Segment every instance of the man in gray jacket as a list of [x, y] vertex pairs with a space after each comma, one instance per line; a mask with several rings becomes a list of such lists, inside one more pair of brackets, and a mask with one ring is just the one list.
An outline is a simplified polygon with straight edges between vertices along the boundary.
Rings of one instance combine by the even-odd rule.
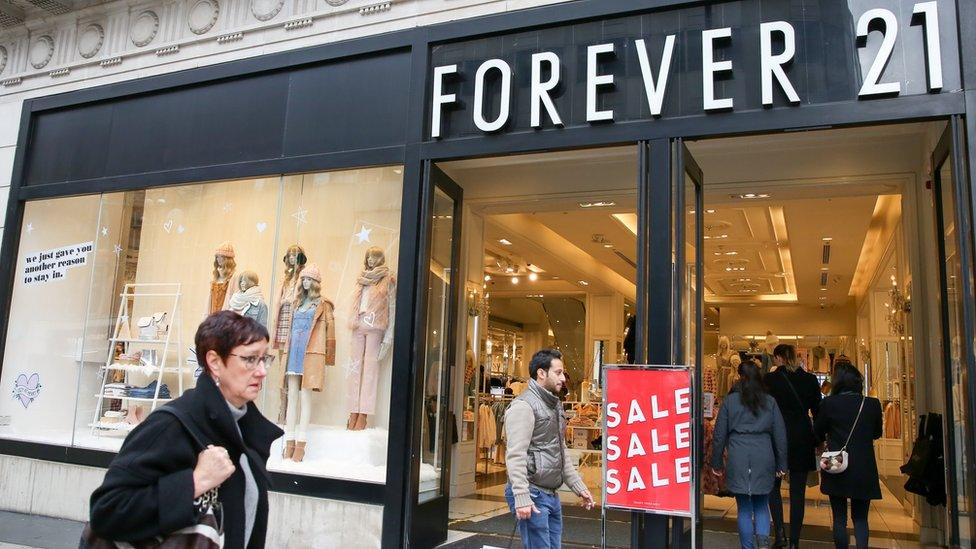
[[594, 505], [594, 500], [568, 456], [564, 438], [566, 423], [559, 395], [566, 381], [565, 370], [561, 353], [554, 349], [543, 349], [534, 354], [529, 367], [530, 379], [528, 388], [511, 403], [505, 414], [505, 429], [507, 441], [506, 463], [509, 482], [506, 487], [506, 500], [519, 521], [518, 526], [524, 547], [535, 549], [555, 549], [561, 546], [562, 519], [561, 504], [557, 490], [565, 483], [582, 499], [585, 507], [590, 510]]

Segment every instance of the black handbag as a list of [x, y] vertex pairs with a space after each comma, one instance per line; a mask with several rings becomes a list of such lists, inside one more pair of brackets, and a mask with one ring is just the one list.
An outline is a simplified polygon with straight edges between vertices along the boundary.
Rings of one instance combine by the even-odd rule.
[[[85, 524], [79, 544], [80, 549], [221, 549], [224, 545], [224, 534], [221, 504], [219, 500], [219, 488], [214, 488], [194, 500], [194, 506], [197, 511], [197, 523], [165, 535], [160, 535], [153, 538], [136, 542], [118, 542], [102, 538], [93, 532], [89, 522]], [[198, 435], [195, 428], [180, 411], [171, 407], [163, 407], [156, 411], [172, 414], [178, 420], [193, 440], [199, 451], [203, 451], [207, 447]]]
[[932, 455], [932, 437], [926, 431], [926, 415], [919, 416], [919, 428], [917, 436], [914, 442], [911, 454], [907, 462], [900, 467], [900, 471], [909, 476], [923, 476], [926, 470], [927, 464], [930, 463]]

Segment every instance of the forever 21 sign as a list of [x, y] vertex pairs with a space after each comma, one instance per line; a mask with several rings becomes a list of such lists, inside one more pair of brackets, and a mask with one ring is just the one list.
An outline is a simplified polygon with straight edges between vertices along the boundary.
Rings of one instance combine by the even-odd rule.
[[[762, 107], [773, 106], [775, 86], [790, 104], [799, 105], [803, 102], [787, 72], [797, 53], [797, 31], [789, 21], [761, 22], [758, 27], [758, 65]], [[468, 115], [479, 132], [497, 132], [510, 124], [513, 102], [513, 78], [526, 77], [515, 73], [512, 64], [500, 57], [482, 61], [474, 72], [473, 98]], [[882, 82], [882, 75], [899, 40], [899, 24], [895, 13], [885, 7], [864, 11], [856, 22], [856, 52], [866, 48], [870, 31], [880, 31], [880, 43], [857, 91], [857, 97], [892, 96], [902, 93], [902, 82]], [[564, 126], [563, 113], [554, 101], [555, 93], [566, 80], [560, 55], [553, 51], [539, 51], [532, 54], [526, 70], [529, 74], [528, 86], [519, 89], [528, 92], [528, 123], [531, 128], [542, 128], [545, 118], [555, 127]], [[675, 57], [682, 56], [677, 34], [668, 34], [655, 46], [660, 56], [650, 54], [651, 44], [643, 38], [637, 38], [629, 45], [636, 51], [645, 104], [651, 117], [661, 117]], [[701, 108], [706, 112], [731, 110], [735, 108], [735, 96], [722, 96], [716, 88], [717, 82], [735, 72], [732, 60], [716, 60], [716, 47], [735, 40], [732, 26], [701, 30]], [[616, 44], [609, 42], [585, 46], [585, 75], [579, 75], [580, 84], [586, 87], [578, 95], [585, 96], [585, 119], [587, 123], [615, 121], [614, 109], [601, 104], [601, 97], [615, 88], [615, 73], [601, 71], [601, 62], [616, 55]], [[924, 35], [924, 66], [911, 69], [924, 71], [928, 92], [937, 92], [943, 88], [942, 45], [940, 38], [938, 0], [931, 0], [912, 4], [913, 26], [918, 26]], [[471, 78], [456, 63], [436, 65], [433, 69], [430, 120], [430, 138], [441, 138], [446, 114], [467, 106], [447, 84], [452, 80]], [[876, 32], [871, 40], [878, 40]]]

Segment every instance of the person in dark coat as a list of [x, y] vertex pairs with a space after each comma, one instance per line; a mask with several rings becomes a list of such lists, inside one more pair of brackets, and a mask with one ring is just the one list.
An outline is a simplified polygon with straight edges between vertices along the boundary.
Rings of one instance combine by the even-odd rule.
[[[816, 418], [822, 397], [819, 383], [814, 375], [804, 370], [797, 360], [795, 348], [787, 344], [781, 344], [774, 347], [773, 358], [776, 369], [764, 377], [769, 393], [776, 401], [783, 416], [786, 427], [789, 476], [790, 519], [789, 545], [792, 549], [798, 547], [804, 517], [807, 474], [817, 469], [815, 451], [818, 441], [814, 434], [811, 417]], [[778, 479], [770, 495], [770, 509], [774, 526], [774, 547], [782, 547], [786, 545], [781, 488], [782, 479]]]
[[815, 422], [815, 431], [819, 437], [826, 437], [827, 448], [832, 451], [841, 450], [847, 440], [848, 466], [844, 472], [832, 474], [825, 472], [821, 474], [821, 492], [829, 496], [833, 518], [833, 536], [836, 548], [847, 548], [849, 537], [847, 531], [847, 511], [849, 499], [857, 549], [868, 548], [868, 516], [870, 500], [882, 498], [873, 441], [881, 437], [883, 416], [882, 408], [879, 399], [863, 396], [864, 386], [863, 376], [850, 362], [837, 362], [833, 376], [832, 394], [821, 402], [820, 412]]
[[[768, 497], [773, 488], [775, 479], [784, 474], [787, 468], [786, 432], [783, 418], [773, 398], [767, 394], [762, 382], [759, 366], [750, 359], [738, 365], [739, 380], [722, 404], [713, 434], [711, 465], [715, 474], [725, 468], [727, 489], [736, 496], [740, 543], [743, 549], [753, 549], [753, 534], [756, 534], [758, 548], [769, 548], [770, 519], [768, 505]], [[723, 466], [722, 454], [728, 448], [727, 463]]]
[[[267, 373], [269, 334], [258, 322], [229, 311], [220, 311], [211, 315], [199, 326], [195, 338], [197, 360], [207, 369], [200, 375], [196, 386], [168, 404], [180, 417], [160, 411], [152, 413], [130, 433], [110, 465], [102, 485], [93, 492], [90, 502], [90, 528], [98, 537], [114, 541], [135, 542], [165, 535], [197, 523], [200, 512], [193, 501], [215, 487], [222, 505], [225, 547], [258, 549], [265, 546], [268, 511], [267, 493], [271, 483], [266, 468], [272, 442], [283, 435], [283, 431], [262, 416], [252, 401], [258, 396]], [[199, 448], [192, 431], [207, 448]]]

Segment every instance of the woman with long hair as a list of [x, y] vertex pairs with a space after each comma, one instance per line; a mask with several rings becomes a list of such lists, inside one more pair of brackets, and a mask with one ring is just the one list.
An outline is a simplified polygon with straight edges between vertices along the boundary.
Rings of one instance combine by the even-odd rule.
[[[753, 360], [746, 360], [738, 366], [739, 380], [723, 402], [714, 431], [711, 461], [711, 466], [716, 474], [725, 469], [727, 489], [735, 495], [738, 512], [738, 526], [741, 548], [746, 549], [770, 547], [770, 521], [768, 498], [775, 481], [787, 468], [786, 432], [783, 418], [773, 398], [766, 392], [758, 365]], [[728, 448], [727, 463], [723, 466], [722, 455]]]
[[[776, 369], [764, 377], [770, 395], [775, 399], [785, 421], [787, 438], [790, 517], [789, 548], [798, 548], [805, 507], [807, 480], [809, 473], [817, 469], [815, 451], [819, 439], [814, 434], [812, 420], [817, 417], [822, 396], [819, 383], [814, 375], [804, 370], [798, 362], [795, 349], [792, 345], [780, 344], [773, 349], [773, 359]], [[784, 547], [787, 543], [784, 521], [781, 489], [782, 479], [777, 479], [770, 495], [770, 510], [774, 526], [774, 547]]]
[[864, 380], [860, 372], [849, 362], [836, 362], [833, 376], [831, 395], [823, 400], [814, 426], [817, 436], [826, 438], [828, 449], [832, 451], [846, 449], [848, 462], [846, 470], [835, 474], [825, 473], [821, 475], [821, 492], [829, 497], [833, 518], [833, 536], [836, 548], [848, 548], [847, 516], [849, 500], [857, 549], [868, 548], [868, 513], [871, 499], [881, 499], [879, 477], [873, 442], [882, 436], [882, 408], [878, 399], [864, 396]]

